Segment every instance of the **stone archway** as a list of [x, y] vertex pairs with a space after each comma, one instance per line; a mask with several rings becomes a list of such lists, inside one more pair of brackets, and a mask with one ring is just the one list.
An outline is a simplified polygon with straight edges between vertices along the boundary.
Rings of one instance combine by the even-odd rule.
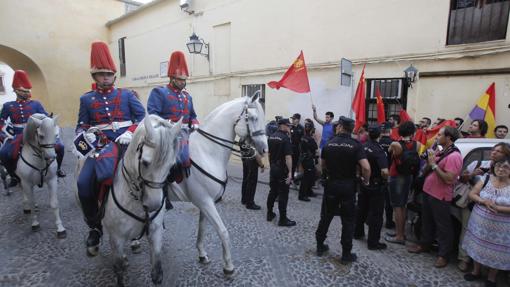
[[[45, 106], [49, 105], [48, 92], [46, 81], [44, 75], [39, 67], [31, 58], [19, 51], [15, 49], [2, 45], [0, 45], [0, 61], [11, 67], [12, 69], [17, 70], [19, 69], [24, 70], [28, 73], [33, 87], [32, 90], [32, 94], [33, 98], [38, 100], [42, 102]], [[12, 83], [5, 83], [6, 85], [10, 85]]]

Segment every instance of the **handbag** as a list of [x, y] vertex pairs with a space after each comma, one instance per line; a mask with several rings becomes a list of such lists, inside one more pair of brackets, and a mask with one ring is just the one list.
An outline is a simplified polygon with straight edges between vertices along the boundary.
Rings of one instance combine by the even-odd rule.
[[452, 201], [453, 205], [460, 208], [464, 208], [468, 207], [469, 201], [470, 203], [469, 194], [471, 190], [471, 186], [470, 184], [462, 183], [458, 182], [454, 188], [453, 193], [453, 199]]

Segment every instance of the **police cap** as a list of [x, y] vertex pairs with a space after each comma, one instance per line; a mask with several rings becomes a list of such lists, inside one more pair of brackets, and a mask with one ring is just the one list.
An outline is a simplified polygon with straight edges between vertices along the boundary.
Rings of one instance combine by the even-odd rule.
[[278, 124], [281, 125], [291, 125], [291, 124], [288, 118], [282, 118], [278, 120]]
[[353, 129], [355, 121], [351, 119], [344, 116], [340, 116], [339, 121], [338, 119], [338, 124], [348, 129]]
[[301, 115], [298, 113], [296, 113], [290, 118], [295, 119], [301, 119]]
[[379, 126], [377, 125], [370, 125], [368, 128], [369, 137], [373, 139], [379, 137], [381, 133], [381, 130]]

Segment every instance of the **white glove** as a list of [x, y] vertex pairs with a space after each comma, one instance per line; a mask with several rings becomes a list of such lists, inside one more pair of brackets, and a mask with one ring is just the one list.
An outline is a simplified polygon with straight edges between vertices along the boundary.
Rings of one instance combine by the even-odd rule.
[[197, 130], [199, 128], [199, 124], [193, 124], [192, 126], [192, 130]]
[[88, 142], [92, 144], [93, 143], [96, 141], [96, 135], [93, 133], [89, 133], [85, 132], [84, 135], [84, 136]]
[[132, 132], [128, 131], [125, 132], [117, 137], [115, 141], [120, 144], [125, 145], [129, 144], [131, 142], [133, 135], [132, 137]]

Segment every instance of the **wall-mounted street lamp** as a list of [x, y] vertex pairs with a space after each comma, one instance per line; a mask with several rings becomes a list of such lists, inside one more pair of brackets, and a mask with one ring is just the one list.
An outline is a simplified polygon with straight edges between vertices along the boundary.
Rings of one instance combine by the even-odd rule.
[[[194, 54], [199, 54], [205, 56], [209, 62], [209, 43], [205, 43], [203, 39], [198, 37], [194, 32], [190, 37], [189, 43], [188, 41], [187, 44], [186, 43], [189, 53]], [[206, 52], [202, 53], [202, 50], [205, 45], [205, 47]]]
[[412, 83], [414, 83], [416, 79], [418, 72], [418, 70], [411, 64], [409, 67], [404, 70], [404, 72], [408, 87], [412, 87]]

